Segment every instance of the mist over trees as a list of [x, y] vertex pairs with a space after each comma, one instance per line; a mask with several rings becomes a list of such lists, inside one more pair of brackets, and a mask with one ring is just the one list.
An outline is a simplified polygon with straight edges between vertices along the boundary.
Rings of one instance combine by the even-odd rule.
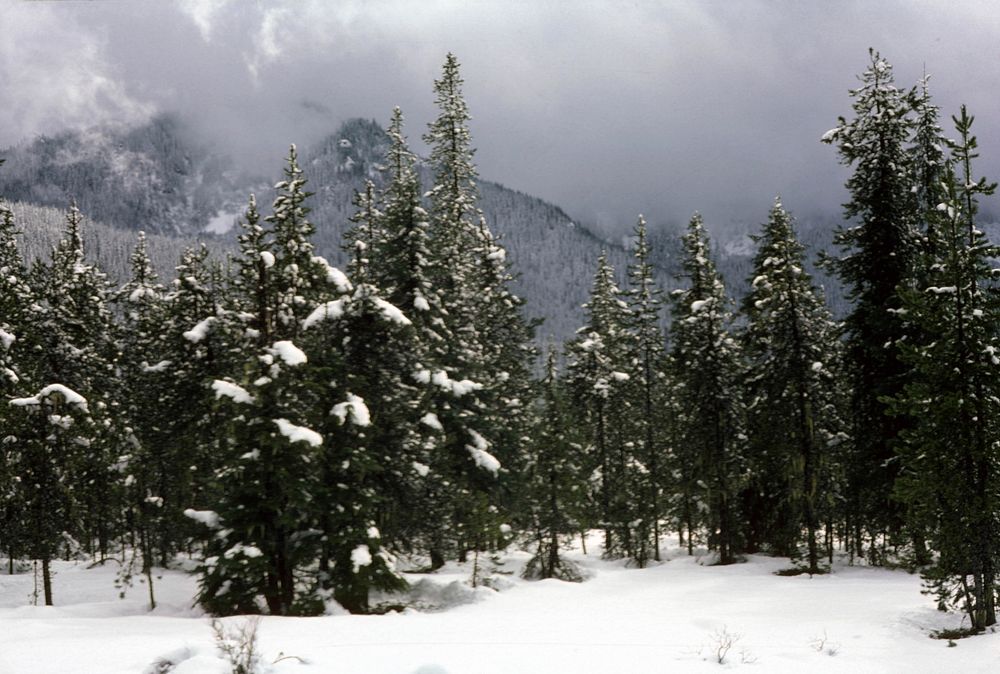
[[[69, 207], [57, 244], [46, 255], [40, 226], [52, 213], [30, 205], [0, 208], [0, 519], [0, 549], [11, 559], [38, 559], [43, 565], [45, 603], [54, 603], [48, 567], [53, 558], [82, 554], [123, 560], [122, 583], [144, 574], [155, 605], [153, 569], [186, 552], [199, 560], [199, 602], [213, 614], [316, 615], [339, 605], [357, 614], [374, 610], [373, 597], [405, 588], [401, 564], [431, 573], [451, 559], [478, 559], [517, 538], [534, 550], [530, 577], [583, 580], [559, 552], [569, 539], [589, 529], [603, 530], [603, 555], [640, 567], [660, 562], [665, 536], [676, 534], [689, 553], [706, 546], [716, 564], [734, 564], [752, 552], [791, 557], [793, 573], [826, 574], [838, 552], [869, 565], [902, 564], [920, 572], [942, 608], [965, 612], [973, 633], [995, 624], [1000, 557], [997, 401], [997, 253], [978, 221], [978, 200], [997, 185], [976, 175], [973, 118], [963, 107], [952, 119], [957, 140], [946, 140], [926, 79], [912, 89], [897, 88], [888, 62], [873, 50], [852, 97], [854, 113], [822, 137], [850, 170], [848, 203], [822, 268], [842, 282], [847, 298], [833, 303], [818, 283], [795, 220], [779, 197], [765, 214], [737, 278], [696, 213], [678, 239], [652, 234], [640, 215], [627, 248], [598, 242], [552, 206], [478, 179], [458, 59], [449, 54], [433, 90], [438, 114], [422, 136], [432, 152], [424, 161], [411, 152], [403, 110], [394, 109], [388, 130], [360, 120], [306, 154], [291, 146], [271, 205], [251, 196], [240, 207], [235, 237], [209, 247], [162, 233], [194, 235], [150, 197], [149, 228], [124, 251], [121, 229], [88, 228], [77, 205]], [[138, 196], [183, 188], [133, 167], [107, 177], [113, 187]], [[546, 307], [586, 298], [580, 314], [558, 310], [553, 329], [526, 312], [524, 287]], [[35, 166], [4, 183], [20, 200], [47, 202], [32, 184]], [[205, 215], [236, 208], [215, 186], [188, 206]], [[70, 171], [59, 184], [85, 192], [88, 176]], [[539, 333], [566, 337], [541, 352]], [[499, 213], [506, 217], [507, 239], [493, 229]], [[98, 206], [102, 198], [87, 192], [78, 204]]]

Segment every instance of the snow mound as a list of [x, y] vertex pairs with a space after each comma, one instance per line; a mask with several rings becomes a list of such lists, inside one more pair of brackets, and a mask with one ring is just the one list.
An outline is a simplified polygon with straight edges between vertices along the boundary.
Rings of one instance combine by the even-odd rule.
[[411, 586], [408, 604], [417, 609], [427, 611], [439, 611], [458, 606], [475, 603], [495, 594], [495, 590], [483, 587], [473, 588], [464, 581], [456, 580], [446, 584], [442, 584], [429, 579], [425, 578], [418, 581]]

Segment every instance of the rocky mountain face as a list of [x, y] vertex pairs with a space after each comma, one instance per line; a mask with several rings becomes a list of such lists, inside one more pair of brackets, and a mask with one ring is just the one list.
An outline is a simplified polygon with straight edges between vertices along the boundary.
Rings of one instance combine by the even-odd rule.
[[[179, 120], [167, 114], [135, 129], [100, 128], [41, 137], [0, 153], [8, 161], [0, 171], [0, 195], [13, 202], [64, 209], [73, 199], [89, 218], [101, 224], [91, 227], [93, 244], [106, 260], [127, 259], [129, 233], [140, 230], [163, 237], [155, 254], [167, 258], [199, 238], [221, 254], [232, 247], [234, 224], [252, 191], [266, 215], [283, 158], [275, 156], [272, 175], [256, 176], [238, 171], [232, 163], [190, 140]], [[623, 282], [630, 256], [627, 236], [615, 241], [603, 239], [550, 203], [486, 180], [480, 182], [480, 205], [492, 230], [507, 248], [517, 278], [515, 291], [526, 299], [529, 316], [546, 319], [538, 332], [540, 339], [566, 340], [582, 322], [581, 304], [587, 299], [598, 256], [605, 250]], [[299, 149], [300, 160], [313, 193], [310, 219], [315, 223], [317, 251], [338, 265], [347, 262], [339, 244], [353, 212], [352, 197], [370, 179], [381, 188], [386, 177], [383, 159], [389, 138], [374, 120], [352, 119], [314, 146]], [[719, 265], [735, 295], [745, 292], [754, 246], [749, 236], [757, 227], [731, 226], [717, 246]], [[662, 288], [676, 287], [679, 226], [651, 225], [650, 238]], [[38, 246], [59, 230], [59, 219], [54, 211], [25, 207], [32, 215], [25, 234]], [[816, 250], [829, 244], [830, 228], [800, 225], [803, 240]], [[839, 302], [840, 288], [820, 271], [816, 281], [826, 286], [835, 307]], [[128, 269], [114, 261], [107, 270], [112, 277], [125, 278]], [[156, 259], [156, 264], [168, 275], [177, 259]], [[430, 186], [430, 170], [422, 168], [422, 179]], [[113, 248], [126, 249], [119, 255], [110, 254]]]

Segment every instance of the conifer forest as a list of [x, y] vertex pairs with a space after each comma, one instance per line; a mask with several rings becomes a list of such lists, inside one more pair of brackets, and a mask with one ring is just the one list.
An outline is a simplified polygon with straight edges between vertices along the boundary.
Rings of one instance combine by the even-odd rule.
[[[115, 279], [89, 251], [88, 213], [67, 201], [57, 244], [44, 254], [25, 250], [26, 229], [11, 201], [0, 201], [0, 555], [0, 579], [32, 573], [35, 605], [61, 606], [60, 565], [73, 560], [111, 570], [115, 590], [139, 592], [148, 611], [157, 609], [164, 573], [182, 568], [195, 585], [191, 608], [208, 617], [379, 614], [404, 609], [415, 584], [450, 568], [463, 568], [468, 586], [498, 589], [496, 568], [505, 549], [524, 551], [518, 579], [592, 583], [582, 556], [604, 559], [634, 574], [696, 556], [704, 567], [735, 568], [762, 557], [781, 558], [776, 583], [823, 582], [843, 568], [894, 569], [919, 577], [919, 589], [960, 627], [934, 637], [987, 639], [997, 621], [1000, 576], [1000, 249], [990, 240], [980, 206], [998, 185], [981, 174], [974, 110], [938, 108], [929, 78], [899, 83], [887, 58], [870, 49], [839, 117], [817, 142], [844, 171], [848, 200], [824, 250], [801, 242], [794, 204], [775, 197], [769, 211], [754, 214], [753, 251], [740, 278], [724, 277], [719, 248], [698, 212], [679, 230], [671, 269], [657, 268], [657, 235], [637, 212], [624, 257], [607, 247], [590, 270], [579, 324], [565, 340], [550, 337], [543, 318], [529, 316], [515, 286], [521, 271], [485, 212], [460, 61], [450, 52], [432, 85], [435, 118], [424, 129], [409, 125], [400, 107], [389, 110], [377, 175], [354, 191], [336, 261], [317, 248], [313, 204], [324, 189], [294, 144], [272, 163], [284, 177], [245, 195], [230, 245], [189, 242], [167, 275], [156, 269], [145, 233], [135, 235], [127, 273]], [[410, 145], [417, 137], [429, 151], [422, 157]]]

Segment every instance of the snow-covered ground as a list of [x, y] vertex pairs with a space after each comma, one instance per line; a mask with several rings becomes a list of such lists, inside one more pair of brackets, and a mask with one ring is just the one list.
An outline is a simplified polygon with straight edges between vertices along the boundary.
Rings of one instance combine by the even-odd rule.
[[[408, 599], [425, 609], [369, 616], [336, 615], [318, 618], [264, 618], [258, 633], [266, 671], [278, 674], [489, 674], [653, 672], [847, 672], [1000, 672], [1000, 633], [959, 640], [956, 647], [928, 637], [930, 630], [960, 625], [960, 617], [937, 612], [931, 599], [921, 595], [919, 577], [903, 572], [838, 565], [830, 576], [780, 577], [773, 572], [789, 566], [788, 560], [753, 556], [744, 565], [704, 567], [675, 548], [668, 551], [669, 561], [641, 570], [598, 559], [596, 536], [586, 557], [578, 550], [568, 553], [591, 577], [581, 585], [555, 581], [525, 582], [518, 577], [529, 555], [512, 551], [492, 561], [480, 558], [491, 584], [501, 590], [468, 587], [473, 565], [449, 565], [438, 574], [408, 577], [415, 586]], [[55, 607], [30, 606], [33, 574], [0, 575], [0, 671], [4, 674], [229, 673], [215, 649], [208, 619], [190, 605], [196, 579], [178, 571], [166, 571], [156, 585], [159, 608], [147, 613], [145, 586], [134, 586], [123, 601], [114, 586], [115, 565], [89, 569], [82, 563], [58, 563], [54, 586]], [[732, 635], [733, 644], [721, 666], [716, 659], [722, 635]], [[239, 626], [244, 618], [229, 618], [225, 623]], [[173, 668], [154, 668], [160, 662], [174, 662]], [[271, 664], [280, 654], [296, 656]]]

